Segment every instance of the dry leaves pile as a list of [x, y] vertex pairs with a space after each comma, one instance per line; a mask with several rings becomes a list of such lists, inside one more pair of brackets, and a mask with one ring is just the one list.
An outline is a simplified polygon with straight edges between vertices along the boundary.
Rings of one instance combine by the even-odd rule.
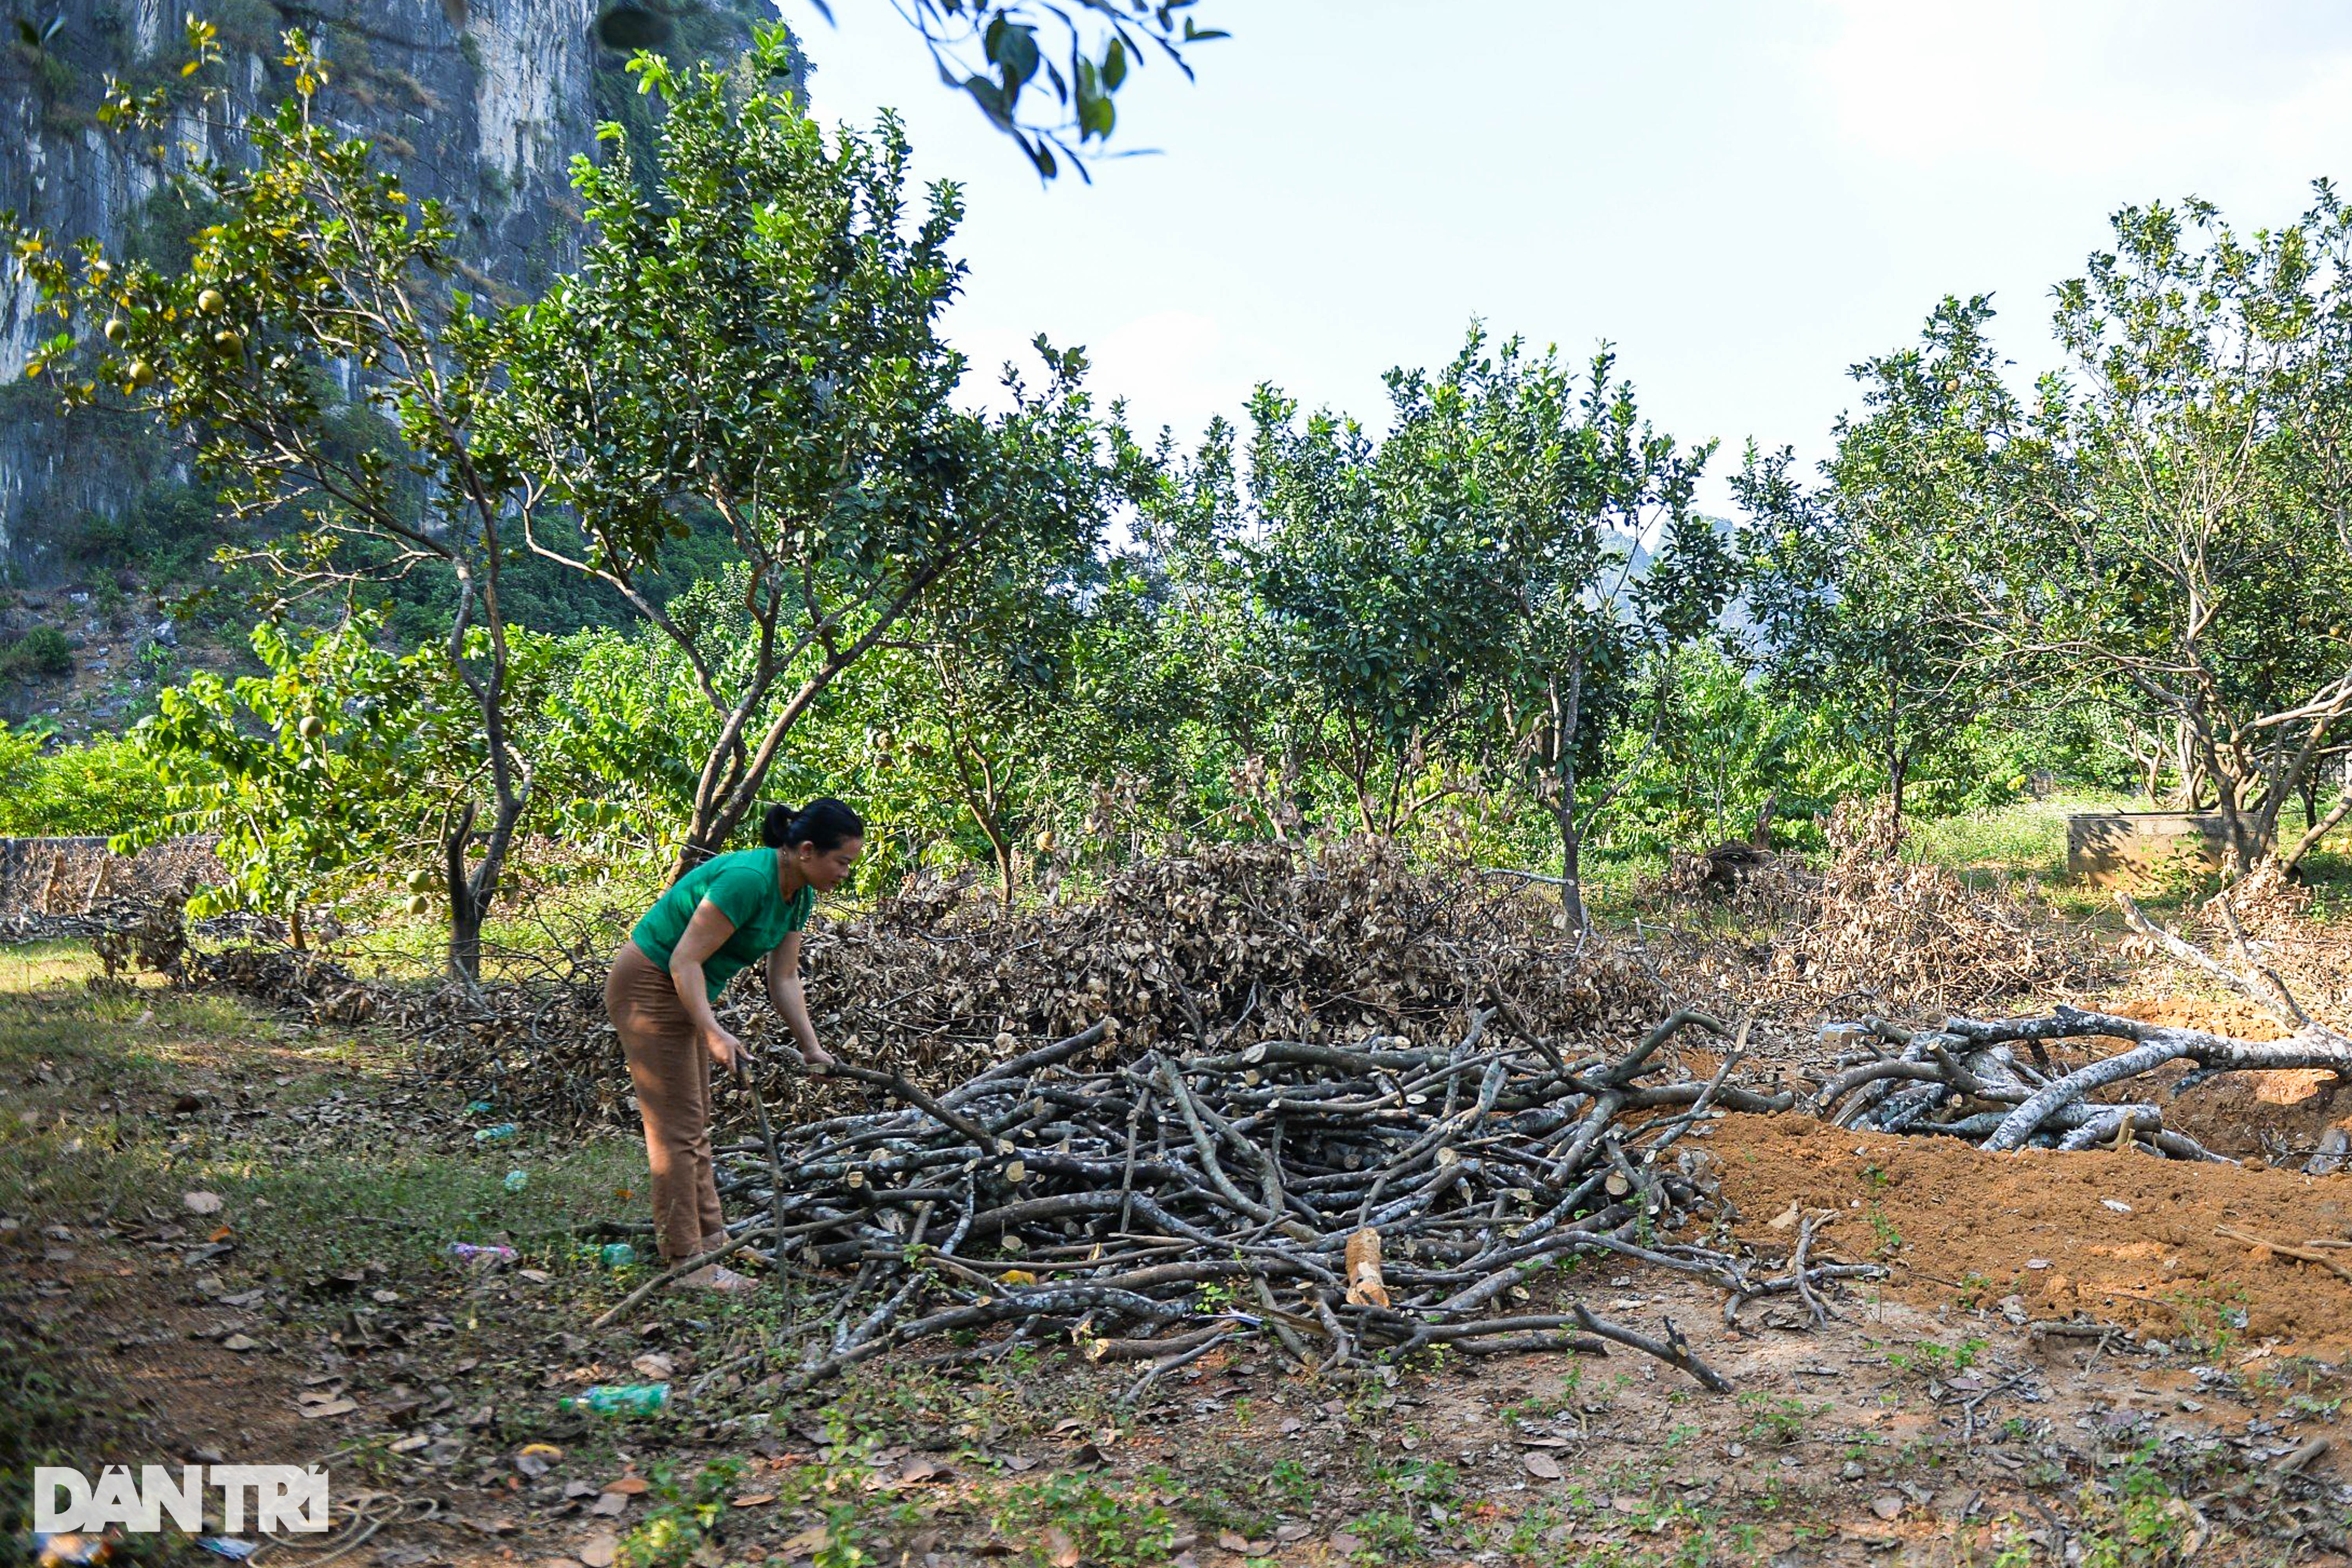
[[83, 934], [83, 922], [95, 916], [102, 921], [110, 908], [128, 902], [141, 906], [180, 900], [207, 878], [217, 874], [211, 837], [177, 838], [131, 855], [115, 855], [102, 838], [0, 838], [0, 934], [17, 941], [53, 935]]
[[1709, 931], [1659, 933], [1654, 940], [1679, 985], [1702, 996], [1720, 988], [1774, 1011], [1812, 1019], [1823, 1009], [1918, 1015], [1990, 1007], [2005, 1000], [2084, 986], [2093, 980], [2093, 952], [2037, 900], [2033, 888], [2002, 879], [1979, 889], [1948, 869], [1900, 858], [1901, 830], [1885, 802], [1843, 801], [1824, 826], [1832, 861], [1817, 876], [1790, 856], [1766, 854], [1742, 868], [1729, 887], [1707, 857], [1677, 857], [1656, 895], [1672, 907], [1685, 908], [1706, 896], [1734, 927], [1762, 932], [1756, 940], [1738, 943]]
[[[1476, 1009], [1496, 1009], [1517, 1032], [1563, 1051], [1638, 1038], [1664, 1012], [1660, 988], [1627, 951], [1558, 930], [1557, 906], [1542, 894], [1470, 872], [1417, 869], [1394, 845], [1350, 840], [1307, 850], [1274, 843], [1226, 846], [1121, 869], [1092, 898], [1008, 912], [971, 882], [919, 876], [865, 914], [813, 928], [806, 950], [807, 992], [820, 1036], [835, 1056], [938, 1088], [961, 1082], [1024, 1049], [1112, 1021], [1095, 1061], [1128, 1060], [1157, 1047], [1185, 1048], [1213, 1037], [1234, 1050], [1267, 1038], [1347, 1044], [1377, 1033], [1421, 1045], [1459, 1040]], [[479, 1077], [505, 1110], [559, 1120], [635, 1123], [601, 995], [605, 947], [586, 943], [572, 982], [511, 987], [475, 1014], [450, 999], [446, 1019], [412, 1018], [421, 1037], [450, 1046], [446, 1067]], [[760, 1057], [761, 1089], [772, 1110], [788, 1119], [844, 1108], [848, 1089], [785, 1068], [791, 1047], [749, 971], [720, 1011]]]
[[[1591, 1046], [1619, 1049], [1656, 1022], [1668, 1002], [1651, 972], [1625, 947], [1561, 931], [1553, 900], [1519, 884], [1463, 869], [1419, 869], [1392, 844], [1349, 840], [1307, 849], [1281, 844], [1220, 845], [1192, 857], [1142, 862], [1114, 874], [1093, 897], [1008, 912], [971, 880], [918, 875], [866, 912], [812, 927], [805, 952], [808, 998], [823, 1040], [838, 1057], [937, 1088], [961, 1082], [1020, 1051], [1108, 1020], [1108, 1038], [1089, 1059], [1097, 1066], [1213, 1040], [1233, 1050], [1269, 1038], [1346, 1045], [1376, 1034], [1423, 1046], [1461, 1039], [1479, 1009], [1496, 1012], [1498, 1026], [1573, 1057]], [[455, 1102], [488, 1097], [505, 1113], [563, 1124], [635, 1125], [628, 1082], [602, 1000], [605, 969], [635, 911], [599, 910], [545, 926], [530, 952], [499, 952], [482, 987], [429, 991], [362, 980], [330, 960], [272, 947], [173, 953], [168, 972], [185, 984], [219, 986], [323, 1022], [383, 1024], [422, 1045], [429, 1074], [451, 1085]], [[820, 1115], [858, 1103], [855, 1089], [786, 1068], [795, 1057], [753, 969], [740, 976], [719, 1012], [753, 1050], [761, 1091], [782, 1118]], [[131, 921], [115, 940], [158, 952], [173, 945]]]
[[1773, 973], [1819, 995], [1867, 1001], [1879, 1010], [1942, 1010], [2035, 993], [2081, 978], [2087, 957], [2043, 911], [2005, 881], [1981, 893], [1948, 869], [1899, 859], [1899, 828], [1884, 805], [1851, 800], [1841, 803], [1826, 827], [1832, 858], [1811, 912], [1775, 948]]

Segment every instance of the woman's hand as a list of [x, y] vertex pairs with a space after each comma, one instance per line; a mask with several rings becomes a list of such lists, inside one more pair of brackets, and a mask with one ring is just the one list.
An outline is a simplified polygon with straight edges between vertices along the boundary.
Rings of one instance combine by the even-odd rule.
[[713, 1060], [720, 1068], [734, 1071], [744, 1058], [744, 1049], [739, 1038], [721, 1026], [714, 1025], [704, 1034], [703, 1042]]
[[835, 1059], [821, 1047], [812, 1043], [799, 1047], [803, 1064], [814, 1071], [822, 1072], [835, 1066]]

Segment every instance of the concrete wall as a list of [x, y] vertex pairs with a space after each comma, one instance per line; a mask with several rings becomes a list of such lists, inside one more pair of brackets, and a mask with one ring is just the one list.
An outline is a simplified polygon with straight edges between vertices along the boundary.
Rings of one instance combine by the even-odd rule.
[[2071, 875], [2096, 884], [2137, 881], [2189, 859], [2217, 867], [2221, 860], [2225, 841], [2224, 823], [2219, 814], [2178, 812], [2106, 812], [2073, 815], [2067, 818], [2067, 870]]

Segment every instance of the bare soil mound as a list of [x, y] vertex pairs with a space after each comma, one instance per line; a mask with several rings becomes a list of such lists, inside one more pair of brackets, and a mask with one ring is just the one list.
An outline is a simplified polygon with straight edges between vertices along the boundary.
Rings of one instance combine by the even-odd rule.
[[[2152, 1075], [2146, 1081], [2165, 1109], [2166, 1123], [2216, 1152], [2243, 1160], [2300, 1164], [2333, 1129], [2352, 1132], [2352, 1098], [2339, 1094], [2344, 1086], [2336, 1074], [2321, 1069], [2226, 1073], [2177, 1094], [2176, 1087], [2189, 1071], [2185, 1066]], [[2106, 1010], [2125, 1017], [2258, 1041], [2284, 1038], [2285, 1032], [2269, 1014], [2245, 1001], [2143, 995], [2105, 1005]], [[2124, 1048], [2125, 1041], [2095, 1041], [2086, 1060]]]
[[1710, 1145], [1742, 1237], [1759, 1245], [1787, 1245], [1794, 1231], [1769, 1224], [1794, 1207], [1837, 1214], [1816, 1248], [1896, 1266], [1888, 1291], [1916, 1301], [1991, 1300], [2012, 1295], [2036, 1318], [2088, 1317], [2211, 1343], [2274, 1338], [2284, 1349], [2336, 1359], [2352, 1351], [2352, 1282], [2325, 1266], [2293, 1260], [2216, 1233], [2223, 1226], [2290, 1246], [2352, 1237], [2352, 1179], [2105, 1153], [1986, 1153], [1956, 1140], [1859, 1134], [1798, 1114], [1729, 1117], [1716, 1124]]

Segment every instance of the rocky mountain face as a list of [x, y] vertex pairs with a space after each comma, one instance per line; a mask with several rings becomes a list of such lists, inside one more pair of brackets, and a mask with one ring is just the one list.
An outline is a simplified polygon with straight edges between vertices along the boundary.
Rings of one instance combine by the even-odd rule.
[[[194, 9], [218, 26], [231, 63], [231, 98], [176, 122], [159, 163], [150, 137], [116, 135], [95, 117], [110, 73], [138, 88], [177, 79], [188, 0], [11, 0], [0, 46], [0, 209], [13, 209], [61, 241], [86, 236], [162, 261], [196, 225], [167, 192], [167, 168], [194, 157], [232, 161], [243, 153], [236, 125], [286, 96], [278, 40], [282, 28], [298, 25], [323, 42], [332, 67], [320, 110], [341, 127], [373, 142], [417, 196], [440, 198], [465, 218], [461, 265], [469, 287], [488, 295], [527, 295], [576, 258], [579, 212], [567, 176], [574, 154], [596, 153], [593, 131], [600, 120], [645, 115], [620, 55], [599, 46], [593, 28], [602, 0], [196, 0]], [[173, 453], [144, 423], [98, 412], [60, 419], [46, 393], [21, 381], [22, 368], [48, 324], [34, 315], [31, 291], [0, 289], [0, 578], [36, 586], [60, 581], [73, 568], [77, 540], [138, 507], [178, 476]], [[777, 15], [768, 0], [647, 0], [673, 15], [668, 51], [713, 58], [733, 54], [748, 42], [750, 22]]]

